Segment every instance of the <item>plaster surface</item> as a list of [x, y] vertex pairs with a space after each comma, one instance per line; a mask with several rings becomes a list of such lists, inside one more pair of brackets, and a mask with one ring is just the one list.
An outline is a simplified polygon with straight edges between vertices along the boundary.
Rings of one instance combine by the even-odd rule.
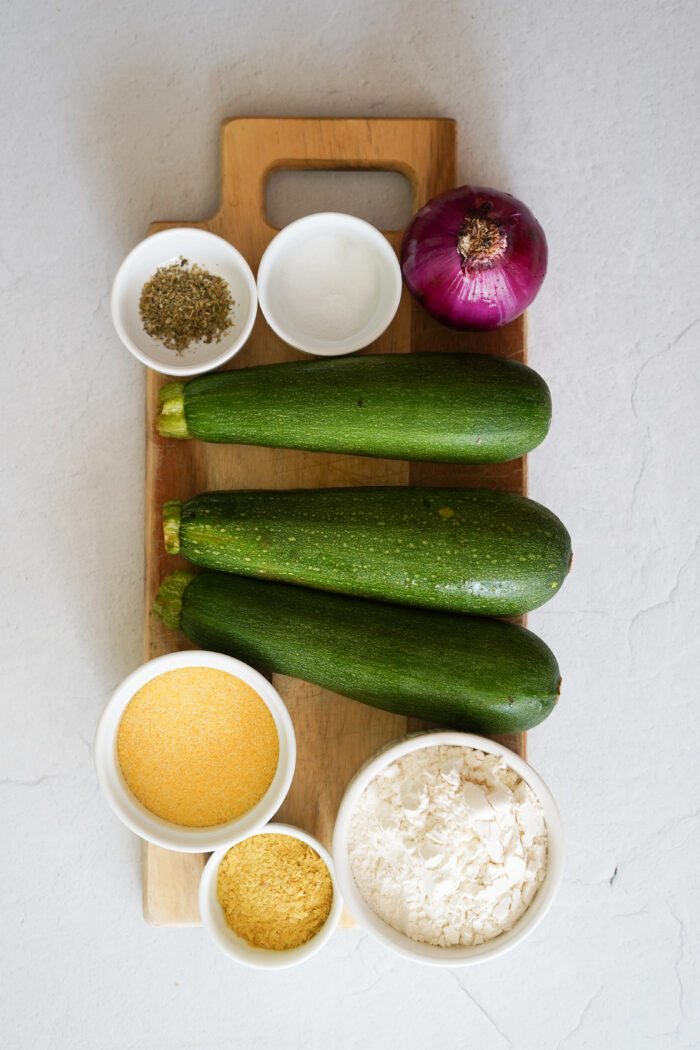
[[[698, 470], [699, 336], [697, 6], [691, 1], [486, 3], [233, 1], [29, 2], [3, 6], [0, 72], [3, 114], [0, 276], [4, 363], [1, 476], [3, 594], [0, 801], [2, 812], [0, 1043], [9, 1050], [319, 1050], [324, 1047], [558, 1050], [679, 1050], [700, 1045], [697, 702], [700, 474]], [[460, 178], [509, 190], [528, 203], [548, 233], [551, 269], [530, 315], [531, 362], [551, 384], [555, 410], [551, 435], [530, 458], [531, 494], [564, 518], [574, 538], [574, 571], [560, 594], [530, 620], [559, 657], [565, 684], [558, 711], [530, 736], [529, 757], [559, 800], [569, 837], [565, 881], [552, 912], [527, 943], [491, 965], [449, 972], [416, 967], [388, 953], [358, 930], [339, 931], [324, 952], [303, 968], [267, 975], [229, 965], [200, 931], [151, 929], [141, 920], [139, 843], [110, 814], [98, 793], [90, 755], [95, 723], [112, 688], [141, 660], [144, 371], [121, 346], [110, 324], [107, 295], [116, 266], [154, 219], [203, 219], [217, 207], [219, 122], [232, 115], [443, 115], [460, 122]], [[276, 186], [270, 206], [293, 217], [314, 203], [293, 179]], [[377, 221], [402, 203], [387, 184], [373, 198]], [[364, 190], [350, 186], [346, 210], [365, 211]]]

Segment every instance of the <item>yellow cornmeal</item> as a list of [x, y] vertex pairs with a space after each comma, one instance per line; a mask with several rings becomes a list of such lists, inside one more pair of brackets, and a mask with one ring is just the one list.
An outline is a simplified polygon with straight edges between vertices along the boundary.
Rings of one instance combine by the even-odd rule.
[[230, 848], [219, 865], [217, 880], [217, 899], [223, 909], [228, 926], [252, 947], [285, 950], [300, 946], [312, 938], [324, 924], [330, 911], [333, 897], [332, 881], [326, 864], [316, 851], [306, 843], [288, 835], [270, 833], [255, 835]]
[[231, 674], [213, 668], [193, 667], [164, 672], [143, 686], [131, 700], [122, 717], [118, 735], [118, 760], [127, 784], [139, 801], [151, 812], [178, 825], [201, 827], [229, 822], [250, 810], [264, 796], [275, 774], [279, 756], [279, 741], [276, 726], [268, 707], [255, 690]]

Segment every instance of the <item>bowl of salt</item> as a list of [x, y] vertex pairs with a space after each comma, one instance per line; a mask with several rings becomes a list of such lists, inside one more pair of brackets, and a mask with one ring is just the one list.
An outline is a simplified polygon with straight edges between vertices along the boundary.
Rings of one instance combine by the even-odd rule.
[[270, 327], [290, 346], [316, 356], [338, 356], [359, 350], [373, 343], [388, 327], [397, 311], [402, 291], [401, 271], [397, 256], [386, 237], [372, 225], [354, 216], [342, 213], [324, 212], [306, 216], [288, 225], [271, 241], [262, 257], [257, 276], [259, 305]]

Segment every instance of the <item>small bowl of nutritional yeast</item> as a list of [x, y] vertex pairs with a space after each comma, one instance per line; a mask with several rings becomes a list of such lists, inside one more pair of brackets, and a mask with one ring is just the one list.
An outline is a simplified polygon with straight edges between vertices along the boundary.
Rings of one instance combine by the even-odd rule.
[[301, 829], [285, 824], [271, 823], [250, 836], [236, 838], [216, 851], [209, 860], [202, 874], [199, 890], [199, 909], [203, 924], [218, 947], [236, 961], [255, 968], [268, 969], [289, 967], [305, 961], [322, 948], [337, 927], [342, 908], [342, 901], [336, 884], [333, 863], [329, 854], [317, 840]]
[[204, 852], [214, 850], [238, 836], [246, 836], [269, 820], [286, 796], [295, 768], [296, 748], [292, 720], [279, 694], [263, 676], [242, 661], [214, 652], [188, 651], [167, 654], [141, 666], [124, 680], [107, 703], [97, 729], [94, 752], [98, 779], [109, 805], [124, 824], [141, 837], [163, 847], [182, 852]]
[[257, 312], [256, 283], [250, 267], [239, 251], [223, 238], [204, 230], [187, 227], [177, 227], [155, 233], [138, 244], [123, 261], [112, 284], [111, 307], [113, 323], [122, 342], [138, 360], [155, 371], [174, 376], [190, 376], [220, 367], [242, 348], [251, 332]]

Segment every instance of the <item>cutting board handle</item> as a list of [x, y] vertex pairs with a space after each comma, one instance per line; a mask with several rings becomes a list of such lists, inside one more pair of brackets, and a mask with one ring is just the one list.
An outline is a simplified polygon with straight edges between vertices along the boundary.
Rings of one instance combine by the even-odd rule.
[[244, 218], [246, 227], [251, 226], [251, 214], [256, 217], [255, 226], [259, 232], [259, 255], [277, 231], [267, 221], [265, 213], [265, 185], [270, 174], [281, 169], [310, 170], [385, 170], [401, 172], [411, 183], [414, 212], [436, 193], [456, 183], [455, 163], [457, 127], [454, 121], [447, 119], [384, 119], [234, 118], [223, 122], [221, 138], [221, 202], [219, 211], [207, 225], [211, 229], [235, 240], [235, 228]]

